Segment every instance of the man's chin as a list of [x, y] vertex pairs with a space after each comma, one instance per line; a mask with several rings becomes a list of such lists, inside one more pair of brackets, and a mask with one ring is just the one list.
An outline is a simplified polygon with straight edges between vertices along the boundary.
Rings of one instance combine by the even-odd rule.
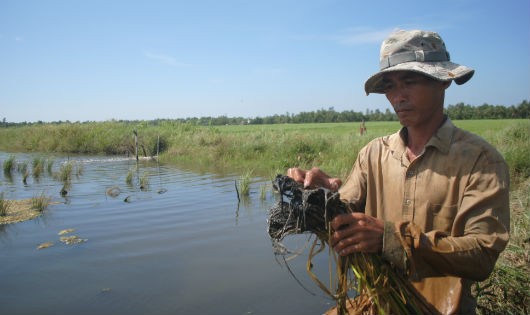
[[406, 119], [403, 119], [399, 118], [399, 120], [400, 124], [404, 127], [407, 127], [409, 123]]

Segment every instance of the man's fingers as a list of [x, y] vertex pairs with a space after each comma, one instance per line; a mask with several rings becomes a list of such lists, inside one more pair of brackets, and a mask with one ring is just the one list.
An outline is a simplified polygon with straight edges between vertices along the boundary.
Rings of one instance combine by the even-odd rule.
[[304, 182], [304, 188], [308, 188], [315, 185], [314, 181], [315, 175], [315, 173], [310, 171], [305, 174], [305, 178], [303, 184]]
[[291, 177], [292, 178], [296, 181], [302, 183], [303, 183], [306, 175], [306, 171], [302, 169], [298, 168], [289, 168], [287, 171], [287, 176]]
[[324, 187], [331, 190], [336, 191], [342, 185], [342, 181], [337, 178], [330, 178], [326, 173], [322, 172], [319, 168], [315, 167], [307, 171], [300, 168], [295, 167], [287, 169], [287, 176], [291, 177], [296, 181], [304, 184], [304, 188], [311, 188]]
[[329, 181], [329, 185], [328, 189], [332, 190], [333, 191], [337, 191], [340, 187], [342, 185], [342, 181], [340, 179], [336, 178], [330, 178]]

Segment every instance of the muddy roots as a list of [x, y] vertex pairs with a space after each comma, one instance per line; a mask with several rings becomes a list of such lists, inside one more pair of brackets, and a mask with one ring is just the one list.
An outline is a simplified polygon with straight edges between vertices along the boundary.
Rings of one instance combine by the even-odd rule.
[[346, 205], [339, 198], [339, 194], [323, 188], [313, 189], [303, 189], [303, 185], [286, 176], [278, 175], [273, 183], [274, 189], [280, 193], [281, 199], [277, 204], [270, 209], [268, 223], [268, 232], [271, 238], [280, 242], [286, 236], [292, 234], [299, 234], [307, 232], [313, 233], [319, 236], [323, 236], [327, 235], [327, 224], [335, 215], [348, 212]]
[[[286, 236], [294, 234], [312, 233], [318, 236], [310, 250], [307, 272], [320, 288], [337, 302], [336, 314], [437, 314], [436, 310], [424, 300], [412, 286], [405, 275], [399, 271], [393, 269], [380, 255], [357, 253], [346, 256], [339, 256], [333, 251], [329, 252], [335, 262], [336, 268], [334, 275], [336, 288], [328, 287], [314, 275], [310, 269], [312, 258], [323, 251], [324, 247], [328, 242], [331, 231], [329, 223], [332, 218], [339, 214], [348, 213], [353, 210], [340, 200], [339, 194], [322, 188], [314, 189], [304, 189], [303, 185], [286, 176], [278, 175], [273, 182], [273, 187], [280, 193], [281, 199], [269, 210], [268, 227], [268, 232], [272, 240], [275, 255], [285, 255], [291, 252], [281, 242]], [[356, 292], [354, 298], [347, 296], [352, 289]]]

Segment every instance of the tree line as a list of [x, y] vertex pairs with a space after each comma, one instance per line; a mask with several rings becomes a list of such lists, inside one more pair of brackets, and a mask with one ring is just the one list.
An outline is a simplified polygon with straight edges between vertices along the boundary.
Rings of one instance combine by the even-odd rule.
[[[364, 112], [358, 112], [351, 110], [338, 112], [332, 106], [327, 109], [320, 109], [316, 111], [294, 113], [277, 114], [270, 116], [249, 118], [221, 116], [215, 117], [199, 117], [168, 119], [155, 119], [147, 122], [151, 125], [157, 125], [162, 122], [167, 121], [177, 122], [208, 126], [255, 124], [253, 125], [266, 124], [305, 123], [359, 122], [364, 121], [397, 121], [395, 113], [388, 108], [384, 111], [377, 109], [374, 110], [368, 109]], [[468, 104], [460, 103], [453, 105], [449, 105], [445, 108], [445, 112], [452, 120], [487, 119], [526, 119], [530, 118], [530, 104], [528, 100], [524, 100], [520, 104], [509, 106], [484, 104], [479, 106], [473, 106]], [[4, 117], [2, 123], [4, 127], [40, 124], [46, 124], [46, 121], [13, 123], [10, 123]], [[55, 121], [50, 124], [72, 123], [69, 121]], [[118, 122], [127, 122], [136, 123], [139, 121], [118, 120]], [[87, 121], [85, 123], [91, 123]]]

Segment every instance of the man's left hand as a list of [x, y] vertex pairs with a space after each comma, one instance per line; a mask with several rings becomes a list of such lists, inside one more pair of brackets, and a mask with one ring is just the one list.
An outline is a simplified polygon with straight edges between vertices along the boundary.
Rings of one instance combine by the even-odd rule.
[[384, 228], [384, 221], [371, 216], [366, 215], [363, 213], [355, 213], [344, 214], [336, 216], [331, 222], [331, 226], [334, 231], [330, 240], [331, 247], [342, 256], [345, 256], [355, 252], [379, 253], [382, 249]]

